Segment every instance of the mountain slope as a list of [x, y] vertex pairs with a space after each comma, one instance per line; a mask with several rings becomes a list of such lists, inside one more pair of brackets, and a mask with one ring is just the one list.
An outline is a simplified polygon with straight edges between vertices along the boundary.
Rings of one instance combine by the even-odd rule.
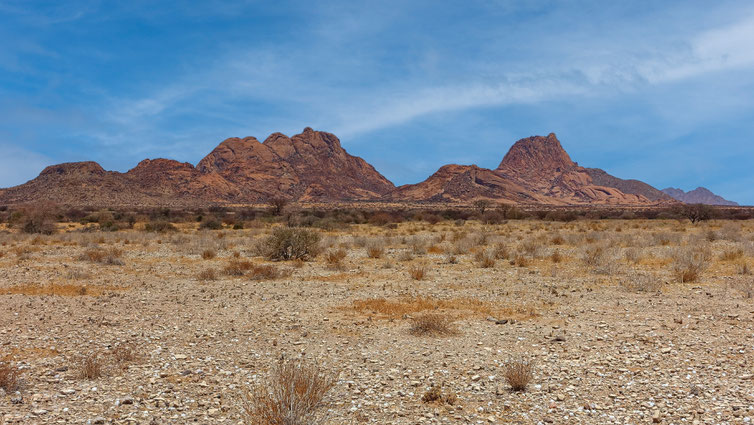
[[593, 183], [601, 186], [614, 187], [627, 194], [631, 194], [643, 196], [651, 201], [672, 201], [673, 198], [667, 194], [642, 181], [631, 179], [622, 179], [612, 176], [602, 169], [592, 168], [586, 168], [585, 170], [591, 178]]
[[739, 204], [735, 202], [727, 200], [720, 196], [715, 194], [707, 189], [702, 187], [699, 187], [691, 191], [686, 192], [681, 189], [675, 188], [666, 188], [661, 191], [679, 201], [690, 204], [701, 204], [725, 206], [739, 206]]

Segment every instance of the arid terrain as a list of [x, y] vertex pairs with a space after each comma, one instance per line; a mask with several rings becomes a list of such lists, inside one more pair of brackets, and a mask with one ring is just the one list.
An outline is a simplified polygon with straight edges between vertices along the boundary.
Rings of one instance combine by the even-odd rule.
[[[314, 232], [317, 251], [293, 261], [274, 261], [265, 256], [271, 234], [284, 224], [258, 219], [216, 230], [200, 229], [195, 221], [168, 225], [137, 221], [130, 230], [84, 231], [81, 223], [59, 223], [54, 235], [24, 234], [17, 227], [0, 229], [0, 358], [5, 372], [0, 371], [0, 421], [9, 424], [121, 424], [244, 423], [244, 408], [255, 401], [248, 391], [267, 382], [276, 365], [291, 362], [317, 366], [334, 384], [317, 410], [327, 424], [493, 424], [584, 423], [749, 424], [754, 417], [754, 221], [712, 220], [692, 225], [688, 220], [579, 220], [563, 222], [528, 219], [485, 224], [477, 220], [418, 220], [395, 223], [351, 224], [324, 229], [295, 227], [291, 232]], [[524, 371], [506, 380], [515, 365]], [[525, 384], [524, 390], [513, 391], [511, 383]]]

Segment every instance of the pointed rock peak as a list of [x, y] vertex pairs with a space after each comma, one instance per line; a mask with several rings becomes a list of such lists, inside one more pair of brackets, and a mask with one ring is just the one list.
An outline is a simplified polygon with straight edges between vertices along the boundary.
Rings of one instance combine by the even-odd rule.
[[219, 144], [218, 147], [222, 146], [226, 146], [230, 145], [235, 146], [258, 144], [260, 142], [254, 137], [251, 136], [242, 138], [237, 137], [233, 137], [226, 139]]
[[698, 193], [707, 195], [710, 194], [714, 194], [710, 190], [704, 187], [697, 187], [697, 188], [687, 193]]
[[284, 134], [279, 132], [275, 132], [275, 133], [270, 134], [262, 143], [266, 145], [278, 142], [282, 140], [289, 140], [289, 137]]
[[328, 148], [334, 150], [340, 150], [342, 149], [338, 138], [333, 134], [321, 131], [315, 131], [310, 127], [306, 127], [302, 133], [293, 136], [291, 139], [294, 143], [298, 142], [302, 142], [316, 148]]
[[534, 136], [517, 141], [505, 156], [497, 169], [505, 168], [523, 171], [526, 170], [563, 170], [577, 166], [562, 147], [554, 132], [551, 133], [547, 136]]

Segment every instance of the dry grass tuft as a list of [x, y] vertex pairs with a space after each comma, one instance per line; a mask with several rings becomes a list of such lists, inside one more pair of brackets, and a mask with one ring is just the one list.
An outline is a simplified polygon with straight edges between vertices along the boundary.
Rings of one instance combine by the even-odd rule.
[[436, 313], [426, 313], [418, 316], [412, 319], [412, 324], [410, 330], [409, 330], [412, 335], [419, 336], [441, 336], [452, 335], [456, 333], [455, 329], [452, 326], [452, 321], [447, 316]]
[[117, 248], [113, 248], [106, 250], [99, 248], [90, 249], [81, 254], [79, 258], [80, 260], [107, 265], [123, 265], [124, 263], [122, 259], [123, 251]]
[[382, 245], [376, 244], [372, 244], [367, 247], [367, 254], [369, 258], [377, 259], [382, 258], [383, 254], [384, 256], [385, 249]]
[[281, 270], [274, 266], [270, 265], [259, 265], [255, 266], [250, 270], [249, 277], [252, 280], [260, 281], [265, 280], [273, 280], [292, 275], [290, 270]]
[[671, 257], [673, 264], [673, 273], [680, 283], [692, 282], [698, 280], [702, 273], [708, 268], [711, 255], [709, 249], [705, 246], [689, 246], [687, 247], [679, 248], [673, 251]]
[[489, 253], [483, 250], [480, 250], [475, 253], [474, 259], [475, 257], [475, 262], [479, 268], [493, 268], [496, 263], [494, 254]]
[[123, 366], [128, 363], [135, 362], [138, 358], [135, 346], [132, 344], [126, 343], [122, 343], [113, 348], [111, 353], [113, 358], [119, 365]]
[[90, 380], [98, 379], [104, 375], [104, 363], [99, 354], [95, 352], [91, 352], [81, 357], [78, 362], [78, 369], [79, 377], [83, 379]]
[[504, 368], [503, 375], [513, 391], [518, 391], [522, 392], [526, 390], [527, 387], [533, 378], [533, 367], [531, 362], [522, 359], [520, 360], [514, 360], [507, 363]]
[[754, 298], [754, 280], [750, 279], [746, 279], [733, 283], [732, 286], [742, 294], [744, 298], [749, 299]]
[[530, 260], [524, 256], [522, 255], [516, 255], [515, 258], [510, 261], [510, 264], [515, 266], [518, 267], [528, 267]]
[[751, 275], [752, 271], [747, 262], [743, 260], [740, 260], [736, 265], [736, 273], [740, 275]]
[[410, 277], [414, 280], [420, 281], [426, 278], [428, 273], [426, 265], [421, 264], [417, 264], [409, 267], [408, 273]]
[[457, 403], [457, 398], [456, 394], [452, 393], [447, 393], [443, 392], [440, 385], [435, 384], [431, 386], [429, 390], [426, 391], [422, 397], [422, 401], [425, 403], [430, 403], [454, 405]]
[[554, 250], [550, 257], [550, 261], [553, 263], [557, 263], [555, 264], [562, 262], [563, 258], [563, 257], [560, 253], [558, 249]]
[[620, 281], [620, 286], [630, 292], [643, 292], [652, 293], [661, 291], [663, 282], [654, 275], [646, 274], [635, 274], [625, 278]]
[[0, 363], [0, 386], [5, 392], [9, 394], [21, 390], [22, 384], [20, 377], [20, 374], [17, 368], [13, 367], [7, 363]]
[[723, 261], [734, 261], [742, 259], [744, 255], [744, 253], [743, 249], [737, 248], [739, 249], [733, 249], [724, 251], [720, 256], [720, 260]]
[[245, 272], [251, 270], [254, 266], [253, 262], [247, 261], [235, 260], [231, 260], [226, 266], [223, 270], [223, 274], [230, 276], [244, 276]]
[[347, 252], [342, 248], [335, 250], [331, 250], [327, 252], [324, 257], [327, 265], [329, 269], [334, 270], [341, 270], [345, 269], [344, 259], [347, 257]]
[[324, 424], [327, 419], [327, 409], [328, 403], [325, 396], [335, 385], [338, 378], [315, 365], [308, 365], [298, 362], [287, 362], [278, 365], [266, 385], [259, 385], [248, 391], [241, 403], [242, 413], [247, 424], [254, 425], [317, 425]]
[[206, 260], [214, 259], [215, 258], [217, 254], [215, 250], [211, 249], [207, 249], [202, 252], [201, 257]]
[[197, 279], [201, 281], [213, 281], [217, 280], [217, 274], [215, 270], [215, 269], [210, 268], [202, 271], [197, 275]]

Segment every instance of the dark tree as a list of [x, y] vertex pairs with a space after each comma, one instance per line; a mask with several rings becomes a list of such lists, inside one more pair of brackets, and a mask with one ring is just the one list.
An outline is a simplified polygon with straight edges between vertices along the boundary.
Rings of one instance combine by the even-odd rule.
[[710, 206], [703, 204], [690, 204], [682, 207], [681, 212], [682, 215], [690, 220], [692, 224], [703, 221], [710, 220], [712, 213], [712, 209]]
[[484, 214], [487, 209], [490, 205], [490, 201], [485, 199], [478, 199], [480, 200], [476, 200], [473, 204], [480, 214]]
[[288, 199], [281, 197], [274, 197], [269, 200], [269, 204], [271, 205], [272, 209], [272, 213], [277, 216], [281, 215], [284, 209], [289, 203]]

